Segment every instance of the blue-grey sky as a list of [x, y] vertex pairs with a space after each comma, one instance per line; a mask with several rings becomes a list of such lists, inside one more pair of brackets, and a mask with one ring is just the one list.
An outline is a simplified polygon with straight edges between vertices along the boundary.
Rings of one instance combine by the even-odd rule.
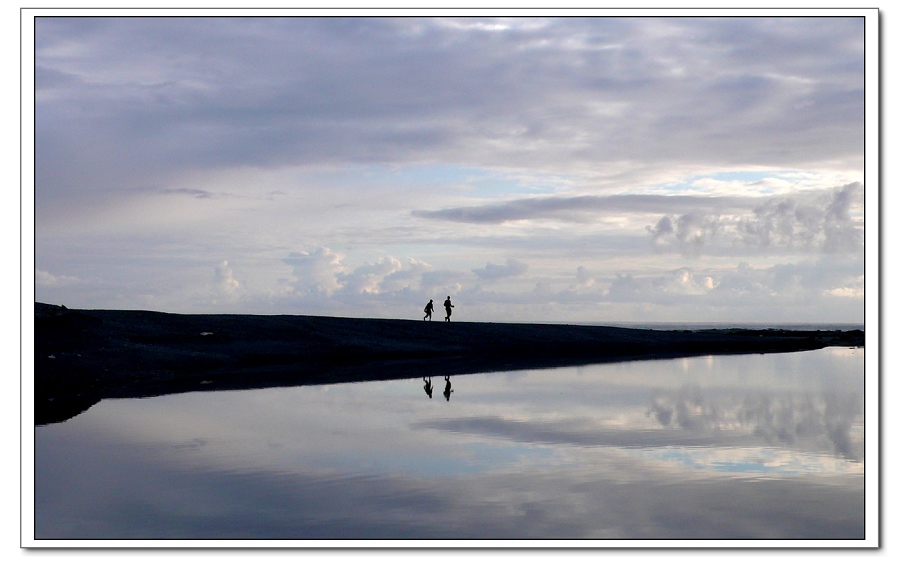
[[864, 24], [862, 17], [370, 18], [39, 17], [35, 21], [35, 299], [73, 307], [416, 318], [429, 299], [454, 298], [454, 319], [504, 321], [783, 323], [863, 322]]

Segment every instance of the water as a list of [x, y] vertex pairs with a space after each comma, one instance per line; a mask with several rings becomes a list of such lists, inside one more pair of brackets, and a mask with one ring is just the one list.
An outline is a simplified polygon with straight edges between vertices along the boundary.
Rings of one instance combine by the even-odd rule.
[[433, 379], [433, 397], [427, 397], [422, 379], [226, 392], [201, 392], [145, 399], [105, 400], [70, 421], [35, 428], [35, 539], [208, 539], [298, 540], [443, 539], [570, 540], [860, 539], [864, 536], [863, 349], [830, 348], [820, 351], [763, 355], [717, 356], [452, 377], [449, 401], [444, 396], [444, 378]]

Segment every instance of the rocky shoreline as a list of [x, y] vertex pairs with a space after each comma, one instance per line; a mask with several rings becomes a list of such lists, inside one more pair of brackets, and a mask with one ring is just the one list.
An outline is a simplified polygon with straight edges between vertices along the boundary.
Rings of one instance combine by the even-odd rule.
[[713, 354], [764, 353], [810, 350], [830, 346], [864, 346], [864, 331], [803, 331], [739, 329], [695, 330], [650, 330], [581, 325], [453, 322], [276, 315], [184, 315], [145, 311], [79, 310], [35, 302], [35, 424], [65, 421], [105, 398], [128, 398], [204, 390], [223, 390], [409, 378], [585, 364], [636, 359], [667, 358]]

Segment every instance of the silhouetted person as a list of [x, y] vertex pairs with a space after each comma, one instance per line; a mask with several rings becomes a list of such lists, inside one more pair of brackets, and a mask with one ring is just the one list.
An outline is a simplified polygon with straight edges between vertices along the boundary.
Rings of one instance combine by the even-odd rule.
[[450, 296], [448, 296], [444, 303], [445, 311], [446, 309], [446, 314], [445, 321], [449, 322], [452, 311], [451, 311], [454, 306], [452, 305], [450, 300]]
[[449, 402], [451, 393], [454, 391], [452, 390], [451, 389], [451, 384], [449, 376], [445, 376], [445, 388], [443, 394], [446, 400]]
[[430, 377], [425, 378], [424, 376], [423, 379], [424, 383], [425, 381], [424, 389], [429, 398], [432, 398], [433, 390], [433, 388]]
[[426, 318], [427, 319], [431, 322], [432, 313], [434, 310], [433, 300], [429, 300], [429, 301], [424, 310], [424, 311], [426, 315], [427, 316], [423, 317], [423, 322]]

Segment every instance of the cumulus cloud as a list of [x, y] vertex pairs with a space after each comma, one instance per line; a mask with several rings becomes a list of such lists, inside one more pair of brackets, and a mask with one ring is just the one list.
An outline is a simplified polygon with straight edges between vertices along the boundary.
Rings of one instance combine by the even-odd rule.
[[645, 226], [657, 251], [677, 251], [689, 256], [699, 256], [710, 243], [731, 241], [737, 251], [741, 248], [768, 250], [788, 249], [816, 253], [858, 252], [862, 249], [863, 229], [861, 217], [853, 218], [852, 210], [861, 208], [861, 183], [852, 183], [839, 188], [785, 197], [757, 198], [751, 210], [737, 214], [714, 211], [714, 207], [708, 207], [706, 211], [696, 210], [680, 215], [663, 215], [654, 226]]
[[215, 277], [218, 289], [225, 295], [233, 295], [237, 292], [241, 285], [234, 277], [232, 268], [229, 265], [227, 260], [224, 260], [216, 266]]
[[712, 276], [699, 276], [684, 267], [675, 272], [674, 282], [673, 286], [679, 294], [703, 294], [714, 289], [717, 284]]
[[848, 251], [853, 252], [860, 250], [863, 242], [863, 233], [858, 223], [851, 218], [850, 211], [852, 207], [860, 202], [862, 193], [862, 185], [858, 183], [852, 183], [835, 191], [833, 199], [827, 206], [822, 228], [824, 236], [823, 248], [827, 251], [833, 253]]
[[468, 279], [466, 274], [461, 272], [444, 269], [439, 269], [422, 274], [421, 279], [421, 289], [424, 294], [429, 296], [434, 295], [439, 295], [459, 293], [463, 288], [462, 282]]
[[310, 251], [293, 252], [283, 261], [292, 267], [292, 278], [289, 282], [290, 290], [298, 296], [350, 298], [361, 295], [388, 295], [426, 288], [434, 284], [434, 278], [442, 276], [440, 272], [435, 272], [430, 264], [412, 258], [408, 259], [406, 266], [398, 259], [388, 256], [382, 257], [374, 262], [366, 262], [353, 268], [345, 263], [346, 256], [334, 252], [323, 246]]
[[[841, 259], [825, 258], [821, 260], [797, 263], [781, 263], [757, 268], [748, 263], [702, 268], [686, 266], [652, 273], [636, 272], [623, 272], [601, 277], [583, 271], [577, 275], [574, 285], [569, 277], [564, 284], [544, 285], [541, 299], [546, 303], [576, 306], [597, 312], [635, 312], [624, 307], [637, 309], [639, 318], [648, 321], [668, 319], [698, 321], [718, 319], [730, 323], [749, 318], [754, 321], [793, 322], [803, 319], [821, 320], [842, 319], [852, 311], [861, 312], [864, 287], [859, 278], [859, 259], [845, 258]], [[594, 281], [589, 285], [577, 281]]]
[[862, 187], [860, 183], [853, 183], [830, 191], [813, 199], [808, 198], [802, 199], [790, 197], [772, 199], [753, 209], [752, 213], [741, 218], [738, 224], [738, 231], [744, 244], [765, 247], [780, 245], [787, 246], [813, 247], [828, 253], [859, 251], [862, 247], [863, 233], [861, 222], [851, 217], [851, 208], [861, 205]]
[[675, 252], [694, 257], [699, 256], [712, 244], [718, 244], [719, 252], [728, 245], [736, 253], [742, 248], [764, 250], [793, 249], [799, 251], [828, 253], [860, 251], [862, 247], [863, 226], [861, 216], [852, 214], [857, 210], [861, 211], [861, 183], [852, 183], [839, 188], [815, 191], [784, 197], [676, 196], [658, 194], [529, 198], [475, 206], [457, 207], [431, 211], [415, 210], [411, 213], [417, 217], [475, 224], [501, 224], [514, 221], [549, 219], [566, 222], [589, 223], [607, 217], [619, 217], [623, 214], [664, 213], [655, 224], [645, 226], [655, 250], [661, 252]]
[[373, 264], [366, 264], [338, 277], [341, 287], [344, 292], [356, 293], [369, 293], [376, 294], [380, 292], [380, 285], [385, 278], [397, 272], [401, 269], [402, 265], [400, 261], [392, 257], [383, 257]]
[[663, 216], [654, 227], [647, 226], [646, 230], [651, 233], [654, 246], [656, 250], [664, 250], [674, 247], [684, 254], [690, 256], [695, 256], [699, 255], [704, 245], [708, 243], [715, 235], [719, 227], [719, 220], [715, 217], [697, 212], [692, 212], [678, 216], [673, 220], [668, 216]]
[[647, 230], [651, 233], [653, 240], [655, 246], [659, 247], [668, 244], [675, 236], [675, 228], [672, 219], [667, 215], [661, 218], [654, 227], [647, 226]]
[[[382, 292], [398, 292], [410, 290], [417, 290], [421, 284], [422, 277], [427, 273], [435, 269], [433, 266], [424, 261], [418, 260], [414, 258], [407, 258], [406, 265], [402, 265], [399, 261], [393, 263], [393, 258], [386, 258], [392, 260], [392, 264], [399, 267], [396, 270], [384, 276], [380, 281], [379, 286]], [[387, 260], [383, 257], [380, 261]]]
[[824, 289], [823, 293], [828, 296], [846, 298], [862, 298], [865, 294], [865, 276], [860, 276], [854, 279], [851, 279], [847, 285]]
[[758, 248], [793, 247], [824, 252], [859, 251], [862, 241], [862, 218], [851, 214], [854, 209], [861, 210], [861, 183], [852, 183], [839, 188], [807, 192], [796, 196], [777, 197], [723, 196], [679, 196], [652, 194], [529, 198], [489, 204], [433, 210], [415, 210], [411, 213], [416, 217], [474, 224], [499, 224], [523, 220], [551, 219], [579, 223], [588, 223], [601, 218], [630, 213], [635, 214], [664, 213], [656, 223], [645, 228], [657, 250], [672, 250], [688, 255], [698, 255], [708, 244], [718, 241]]
[[342, 286], [338, 279], [339, 275], [345, 272], [345, 267], [341, 263], [343, 256], [323, 247], [320, 247], [312, 251], [304, 251], [292, 253], [283, 261], [293, 268], [291, 285], [299, 294], [310, 294], [327, 296], [332, 294]]
[[688, 268], [682, 267], [660, 275], [648, 276], [635, 276], [631, 274], [617, 274], [610, 284], [605, 298], [614, 302], [643, 302], [657, 304], [671, 304], [688, 297], [706, 296], [718, 286], [717, 279], [709, 274], [698, 273]]
[[479, 280], [488, 282], [518, 276], [524, 274], [528, 271], [528, 265], [515, 259], [508, 259], [505, 265], [499, 265], [492, 263], [487, 263], [484, 268], [472, 269], [472, 271], [477, 276]]
[[580, 266], [576, 269], [575, 284], [569, 288], [576, 292], [582, 289], [588, 289], [594, 286], [596, 283], [595, 279], [584, 266]]

